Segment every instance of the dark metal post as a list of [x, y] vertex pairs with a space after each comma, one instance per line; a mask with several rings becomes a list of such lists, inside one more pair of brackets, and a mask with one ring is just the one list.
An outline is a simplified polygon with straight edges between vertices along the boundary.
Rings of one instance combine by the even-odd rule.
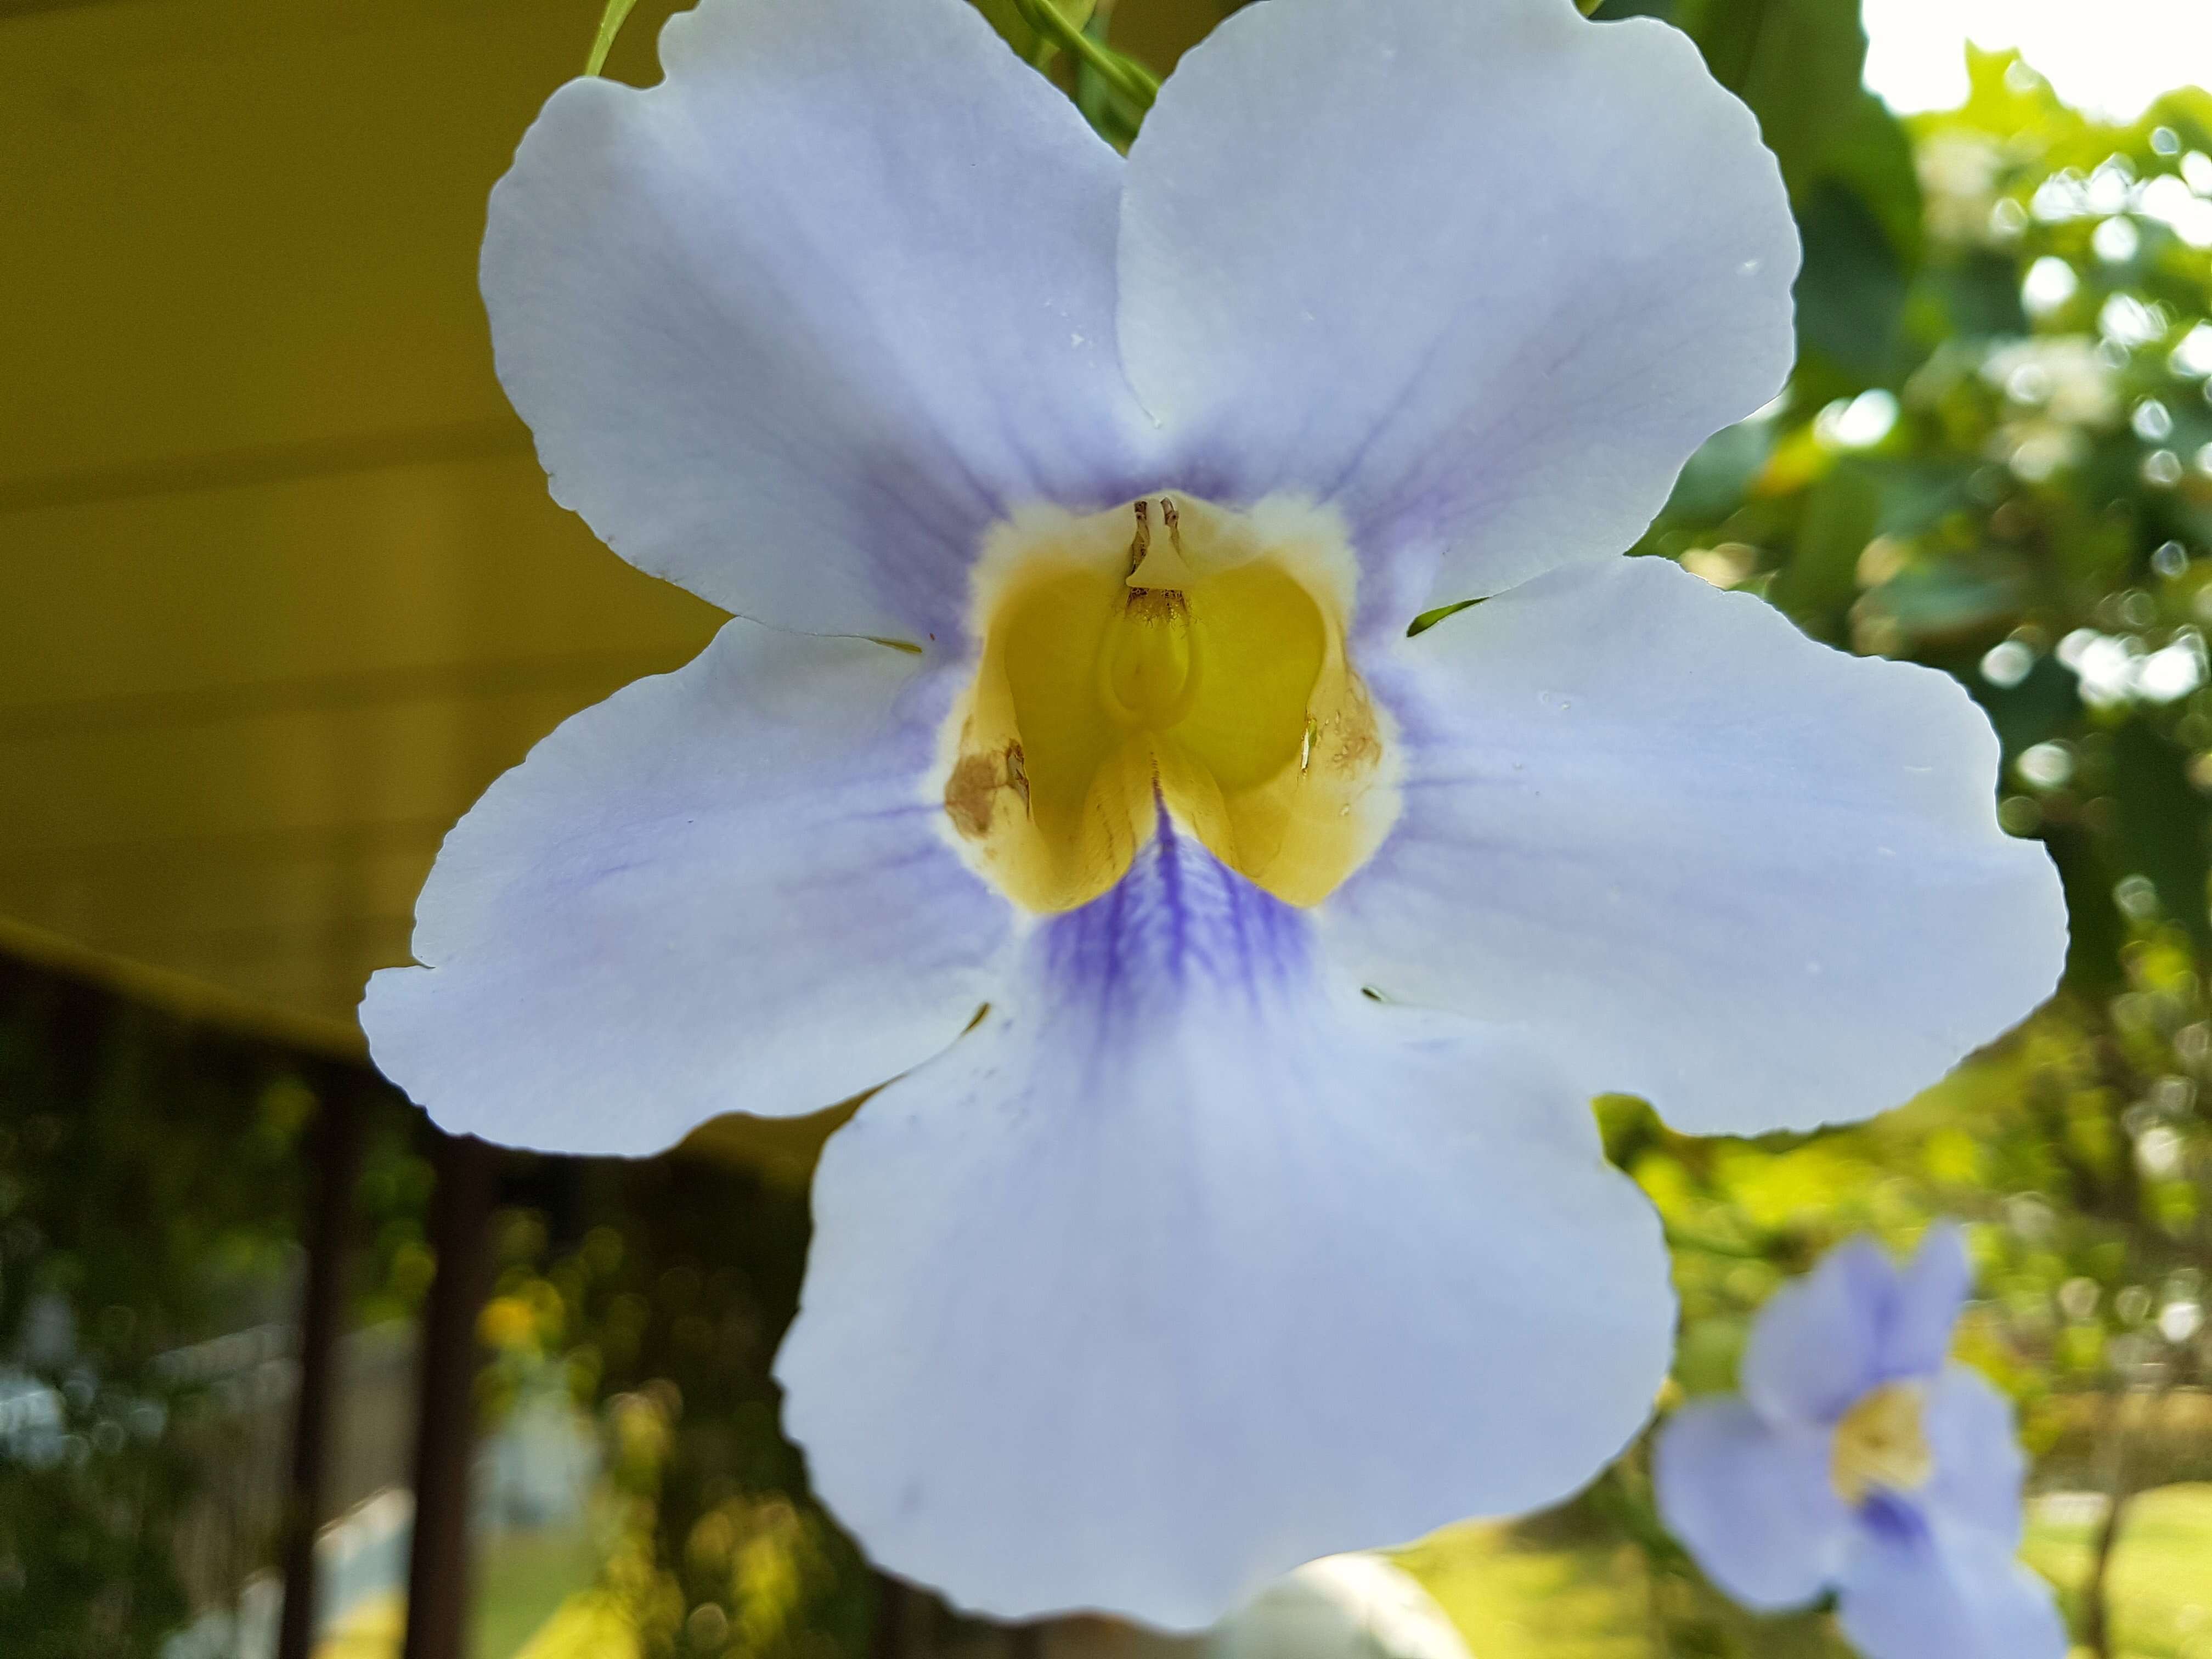
[[343, 1328], [354, 1194], [362, 1156], [362, 1085], [349, 1079], [326, 1081], [313, 1137], [312, 1211], [306, 1227], [307, 1261], [298, 1340], [298, 1386], [282, 1548], [283, 1596], [276, 1650], [277, 1659], [310, 1659], [316, 1618], [315, 1542], [322, 1520], [335, 1413], [337, 1347]]
[[477, 1368], [476, 1322], [489, 1283], [489, 1223], [495, 1195], [498, 1153], [473, 1137], [440, 1136], [429, 1228], [436, 1268], [423, 1320], [404, 1659], [465, 1659], [468, 1592], [469, 1480], [474, 1439], [473, 1383]]

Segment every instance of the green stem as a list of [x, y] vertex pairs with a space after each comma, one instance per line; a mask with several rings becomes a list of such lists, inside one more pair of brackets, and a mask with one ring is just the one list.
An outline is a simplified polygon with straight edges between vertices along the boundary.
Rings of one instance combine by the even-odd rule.
[[1068, 21], [1051, 0], [1015, 0], [1018, 6], [1033, 27], [1080, 58], [1141, 109], [1149, 109], [1157, 97], [1158, 79], [1134, 61], [1103, 46]]
[[587, 60], [585, 73], [588, 77], [600, 75], [611, 48], [636, 0], [607, 0]]

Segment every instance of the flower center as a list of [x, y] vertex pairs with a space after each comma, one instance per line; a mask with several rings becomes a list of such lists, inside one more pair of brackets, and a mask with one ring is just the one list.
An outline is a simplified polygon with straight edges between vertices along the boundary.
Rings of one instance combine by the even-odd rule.
[[1314, 510], [1274, 502], [1240, 514], [1188, 498], [1157, 497], [1086, 517], [1038, 509], [1000, 529], [977, 568], [974, 628], [982, 645], [976, 678], [947, 722], [944, 801], [948, 819], [971, 860], [1016, 902], [1048, 915], [1079, 907], [1115, 884], [1166, 809], [1223, 862], [1289, 903], [1316, 904], [1371, 854], [1397, 812], [1386, 724], [1346, 657], [1354, 568], [1340, 531]]
[[1933, 1461], [1923, 1431], [1922, 1389], [1917, 1382], [1903, 1382], [1880, 1385], [1858, 1400], [1840, 1419], [1836, 1428], [1831, 1459], [1831, 1485], [1847, 1503], [1856, 1506], [1875, 1488], [1908, 1493], [1925, 1485], [1933, 1474]]

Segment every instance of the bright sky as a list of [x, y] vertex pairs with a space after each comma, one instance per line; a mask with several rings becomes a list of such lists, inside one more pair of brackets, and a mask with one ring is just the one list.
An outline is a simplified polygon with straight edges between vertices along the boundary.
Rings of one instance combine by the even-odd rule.
[[1985, 49], [2017, 48], [2069, 104], [2117, 119], [2131, 121], [2160, 94], [2184, 83], [2212, 87], [2212, 0], [1863, 0], [1863, 14], [1871, 44], [1867, 66], [1867, 83], [1900, 112], [1956, 107], [1967, 90], [1962, 42], [1969, 37]]

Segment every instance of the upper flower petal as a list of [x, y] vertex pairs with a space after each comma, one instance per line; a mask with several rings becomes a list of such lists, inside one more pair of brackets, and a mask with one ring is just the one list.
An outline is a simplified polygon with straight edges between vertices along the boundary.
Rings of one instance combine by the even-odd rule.
[[1696, 1401], [1677, 1411], [1661, 1431], [1655, 1450], [1654, 1487], [1662, 1517], [1715, 1583], [1737, 1601], [1759, 1610], [1773, 1610], [1808, 1603], [1833, 1581], [1845, 1558], [1853, 1534], [1852, 1516], [1829, 1480], [1831, 1435], [1814, 1425], [1770, 1422], [1741, 1400]]
[[1934, 1377], [1944, 1370], [1956, 1324], [1973, 1280], [1962, 1231], [1954, 1224], [1938, 1223], [1929, 1229], [1912, 1258], [1896, 1272], [1894, 1293], [1883, 1326], [1881, 1368], [1888, 1377]]
[[1130, 471], [1147, 427], [1127, 386], [1115, 345], [1114, 255], [1121, 165], [1059, 92], [1012, 55], [972, 8], [956, 0], [706, 0], [663, 31], [664, 82], [643, 91], [597, 78], [570, 82], [550, 99], [492, 198], [481, 272], [501, 382], [535, 434], [556, 495], [625, 557], [729, 609], [788, 627], [915, 638], [957, 634], [966, 599], [964, 573], [984, 528], [1022, 500], [1103, 507], [1153, 481]]
[[1996, 738], [1958, 685], [1931, 670], [1847, 656], [1811, 641], [1755, 597], [1721, 592], [1661, 559], [1632, 559], [1556, 572], [1450, 618], [1367, 665], [1370, 684], [1397, 715], [1405, 769], [1401, 818], [1372, 861], [1328, 901], [1330, 945], [1382, 994], [1537, 1028], [1588, 1089], [1636, 1091], [1692, 1133], [1745, 1133], [1858, 1117], [1897, 1104], [2027, 1013], [2052, 989], [2063, 961], [2066, 921], [2057, 879], [2041, 848], [2005, 836], [1994, 818]]
[[1340, 505], [1366, 562], [1398, 567], [1363, 597], [1407, 620], [1426, 593], [1447, 600], [1495, 592], [1550, 566], [1619, 552], [1641, 534], [1697, 444], [1775, 395], [1790, 368], [1796, 238], [1777, 167], [1747, 110], [1714, 82], [1686, 36], [1648, 20], [1589, 25], [1566, 0], [1273, 0], [1231, 15], [1170, 76], [1129, 156], [1121, 240], [1122, 351], [1140, 397], [1176, 435], [1193, 490], [1224, 501], [1300, 493]]
[[1759, 1312], [1741, 1363], [1741, 1384], [1744, 1395], [1763, 1417], [1774, 1423], [1831, 1424], [1868, 1390], [1883, 1381], [1881, 1341], [1886, 1316], [1895, 1294], [1896, 1271], [1881, 1248], [1868, 1238], [1850, 1239], [1827, 1254], [1811, 1273], [1777, 1290]]
[[1405, 1539], [1468, 1513], [1516, 1511], [1562, 1496], [1591, 1475], [1641, 1422], [1665, 1368], [1673, 1313], [1655, 1217], [1601, 1155], [1583, 1102], [1497, 1033], [1464, 1021], [1330, 995], [1310, 961], [1310, 922], [1164, 830], [1115, 890], [1037, 930], [1024, 978], [951, 1051], [874, 1097], [826, 1148], [814, 1190], [816, 1231], [799, 1318], [778, 1360], [788, 1431], [806, 1448], [813, 1484], [878, 1562], [1001, 1617], [1095, 1607], [1173, 1627], [1206, 1626], [1284, 1570], [1321, 1553]]
[[1929, 1388], [1923, 1407], [1923, 1425], [1935, 1471], [1920, 1500], [1958, 1524], [1978, 1527], [2010, 1550], [2017, 1547], [2022, 1534], [2021, 1495], [2027, 1462], [2016, 1437], [2012, 1405], [1983, 1376], [1963, 1365], [1947, 1366]]
[[1011, 928], [1010, 908], [966, 869], [937, 830], [942, 813], [922, 780], [952, 688], [909, 655], [862, 641], [804, 638], [735, 621], [678, 673], [642, 680], [565, 723], [489, 790], [449, 836], [418, 902], [415, 952], [426, 967], [378, 973], [361, 1012], [378, 1066], [449, 1129], [521, 1146], [576, 1153], [651, 1153], [718, 1113], [804, 1114], [850, 1097], [943, 1048], [992, 993], [992, 966]]
[[1938, 1518], [1933, 1525], [1864, 1529], [1841, 1580], [1838, 1617], [1845, 1635], [1866, 1659], [2063, 1659], [2068, 1650], [2067, 1632], [2047, 1584], [2014, 1559], [2011, 1547], [1978, 1528], [1951, 1527]]

